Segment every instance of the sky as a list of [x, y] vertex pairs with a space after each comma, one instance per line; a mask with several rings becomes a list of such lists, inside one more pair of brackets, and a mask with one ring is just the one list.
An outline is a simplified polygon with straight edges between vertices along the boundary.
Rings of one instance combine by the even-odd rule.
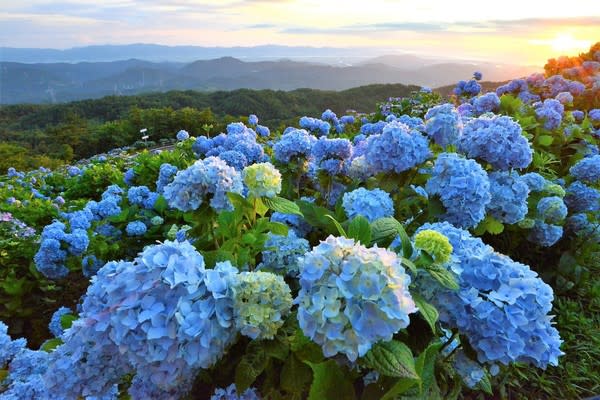
[[181, 0], [168, 1], [148, 0], [36, 0], [18, 1], [0, 0], [0, 46], [62, 49], [97, 44], [155, 43], [168, 45], [245, 46], [276, 44], [295, 46], [382, 48], [382, 53], [404, 52], [450, 58], [483, 60], [535, 65], [543, 64], [548, 58], [587, 50], [590, 45], [600, 40], [600, 0], [548, 0], [544, 1], [512, 0], [491, 1], [439, 0]]

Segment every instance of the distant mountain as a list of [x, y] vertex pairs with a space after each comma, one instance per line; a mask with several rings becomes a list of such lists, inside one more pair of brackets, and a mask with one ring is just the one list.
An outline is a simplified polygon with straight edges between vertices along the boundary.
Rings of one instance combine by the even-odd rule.
[[468, 79], [476, 69], [484, 73], [484, 79], [500, 81], [527, 75], [534, 70], [526, 67], [506, 66], [498, 68], [490, 64], [437, 63], [411, 56], [385, 56], [355, 65], [339, 66], [318, 63], [286, 60], [247, 62], [231, 57], [224, 57], [187, 63], [159, 63], [132, 59], [124, 61], [102, 62], [29, 64], [10, 62], [0, 62], [0, 104], [33, 103], [55, 103], [90, 98], [97, 98], [108, 95], [129, 95], [151, 92], [162, 92], [170, 90], [199, 90], [204, 91], [233, 90], [242, 88], [288, 90], [303, 88], [330, 90], [342, 90], [363, 85], [397, 83], [434, 87], [453, 84], [460, 79]]

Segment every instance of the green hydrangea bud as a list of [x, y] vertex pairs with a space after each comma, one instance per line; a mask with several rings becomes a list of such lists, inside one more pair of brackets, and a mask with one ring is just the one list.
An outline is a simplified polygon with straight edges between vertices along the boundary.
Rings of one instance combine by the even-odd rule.
[[448, 262], [452, 253], [453, 248], [446, 236], [434, 230], [423, 230], [416, 234], [414, 244], [415, 248], [423, 250], [433, 257], [435, 261], [442, 264]]
[[243, 180], [249, 190], [249, 195], [255, 197], [265, 197], [272, 198], [281, 192], [281, 174], [272, 164], [267, 162], [268, 163], [257, 163], [244, 168], [243, 173]]
[[544, 191], [549, 194], [557, 196], [563, 198], [566, 194], [564, 188], [557, 184], [553, 184], [549, 183], [544, 187]]
[[179, 230], [179, 227], [175, 224], [173, 224], [169, 230], [166, 235], [167, 239], [171, 240], [175, 240], [176, 236], [176, 234]]
[[153, 226], [157, 226], [163, 224], [164, 220], [161, 216], [154, 216], [150, 221]]
[[523, 229], [532, 229], [535, 224], [535, 220], [531, 218], [526, 218], [516, 224]]
[[236, 326], [240, 333], [253, 339], [272, 339], [279, 328], [283, 325], [285, 316], [289, 313], [292, 305], [292, 300], [290, 288], [280, 276], [266, 272], [242, 272], [237, 277], [233, 286], [234, 298], [234, 317]]

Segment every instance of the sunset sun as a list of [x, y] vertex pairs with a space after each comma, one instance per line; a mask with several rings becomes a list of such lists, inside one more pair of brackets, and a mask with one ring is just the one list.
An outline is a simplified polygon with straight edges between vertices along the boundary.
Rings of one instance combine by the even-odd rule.
[[554, 51], [565, 53], [563, 52], [573, 52], [582, 51], [587, 48], [591, 45], [591, 40], [583, 40], [577, 39], [570, 34], [566, 33], [557, 34], [555, 38], [549, 41], [549, 43]]

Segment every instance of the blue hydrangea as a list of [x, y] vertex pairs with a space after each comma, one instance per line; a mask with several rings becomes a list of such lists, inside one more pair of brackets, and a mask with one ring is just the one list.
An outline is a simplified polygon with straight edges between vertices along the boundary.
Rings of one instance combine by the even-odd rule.
[[245, 156], [241, 152], [234, 150], [230, 150], [219, 153], [218, 157], [226, 162], [230, 166], [234, 168], [238, 171], [242, 170], [248, 165], [248, 161]]
[[504, 223], [513, 224], [518, 222], [526, 217], [528, 210], [528, 206], [527, 199], [530, 191], [528, 186], [516, 172], [507, 172], [500, 171], [489, 173], [491, 201], [486, 207], [489, 213], [495, 218]]
[[319, 136], [327, 136], [331, 128], [331, 123], [322, 120], [305, 116], [299, 119], [299, 125], [300, 127], [309, 131], [315, 133]]
[[351, 219], [359, 215], [364, 216], [370, 223], [380, 218], [386, 217], [390, 217], [394, 215], [394, 207], [392, 199], [388, 193], [378, 188], [372, 190], [368, 190], [364, 188], [360, 188], [344, 194], [342, 204], [348, 218]]
[[566, 190], [566, 195], [564, 200], [569, 210], [573, 213], [590, 211], [591, 212], [600, 210], [600, 192], [594, 188], [590, 187], [579, 181], [574, 181]]
[[322, 113], [321, 118], [322, 120], [331, 122], [335, 125], [336, 122], [337, 124], [338, 119], [336, 115], [332, 110], [328, 109]]
[[591, 109], [590, 111], [589, 109], [588, 115], [589, 119], [594, 123], [596, 123], [600, 122], [600, 109]]
[[269, 233], [268, 238], [265, 243], [262, 253], [262, 262], [259, 269], [271, 271], [294, 277], [298, 275], [299, 269], [299, 258], [310, 250], [309, 242], [302, 238], [297, 237], [294, 231], [290, 229], [286, 236]]
[[475, 71], [473, 75], [473, 78], [478, 81], [482, 79], [482, 75], [483, 76], [481, 72], [477, 71]]
[[313, 146], [317, 140], [316, 138], [303, 129], [292, 129], [283, 134], [279, 140], [274, 144], [273, 149], [275, 159], [282, 163], [287, 163], [298, 158], [307, 158], [310, 154]]
[[384, 128], [387, 126], [387, 122], [383, 121], [378, 121], [374, 123], [365, 123], [361, 126], [360, 133], [367, 136], [380, 134], [382, 133]]
[[589, 240], [593, 242], [600, 243], [600, 224], [597, 222], [592, 222], [588, 220], [587, 214], [583, 213], [578, 213], [568, 217], [565, 225], [565, 229], [575, 235], [584, 238], [585, 240]]
[[248, 124], [256, 126], [257, 125], [259, 121], [258, 117], [254, 114], [250, 114], [248, 118]]
[[415, 130], [410, 130], [407, 125], [394, 121], [386, 125], [381, 135], [372, 135], [367, 140], [367, 150], [365, 156], [372, 168], [374, 172], [394, 172], [399, 173], [410, 169], [426, 161], [431, 155], [427, 139], [419, 132]]
[[61, 319], [64, 315], [71, 314], [72, 312], [70, 308], [65, 307], [61, 307], [53, 313], [49, 326], [49, 330], [55, 337], [59, 337], [63, 334], [64, 330], [62, 326]]
[[434, 165], [431, 178], [427, 182], [425, 189], [430, 196], [438, 195], [446, 210], [443, 218], [457, 226], [466, 228], [476, 226], [485, 216], [486, 206], [491, 202], [490, 182], [486, 173], [480, 165], [473, 160], [466, 159], [454, 153], [440, 153]]
[[454, 261], [445, 266], [457, 275], [459, 290], [451, 290], [443, 287], [427, 275], [420, 274], [415, 283], [423, 295], [438, 309], [441, 322], [448, 328], [455, 328], [464, 336], [475, 351], [479, 362], [493, 364], [500, 363], [506, 365], [513, 362], [524, 362], [544, 369], [548, 365], [557, 365], [559, 356], [563, 354], [560, 350], [561, 340], [549, 314], [552, 309], [553, 293], [551, 287], [546, 284], [527, 266], [496, 252], [477, 238], [472, 237], [468, 231], [456, 228], [446, 222], [422, 225], [417, 231], [433, 229], [447, 236], [453, 248]]
[[62, 398], [61, 393], [48, 393], [43, 381], [42, 376], [47, 370], [48, 362], [48, 353], [40, 350], [36, 351], [27, 349], [23, 349], [16, 353], [9, 366], [9, 375], [3, 383], [4, 388], [1, 396], [3, 400], [11, 400], [34, 399], [47, 400], [57, 398]]
[[472, 102], [475, 113], [479, 115], [489, 112], [494, 112], [498, 110], [500, 106], [500, 100], [496, 93], [490, 92], [481, 96], [474, 98]]
[[547, 99], [541, 104], [536, 108], [535, 112], [538, 120], [544, 123], [544, 128], [548, 130], [553, 130], [559, 127], [562, 121], [562, 117], [564, 112], [564, 107], [562, 103], [557, 100], [553, 99]]
[[425, 132], [425, 125], [424, 120], [418, 117], [413, 117], [409, 115], [400, 115], [399, 117], [395, 118], [395, 120], [406, 125], [411, 129], [414, 129], [423, 132]]
[[[70, 166], [68, 167], [67, 168], [67, 172], [70, 177], [74, 177], [82, 174], [83, 172], [81, 169], [75, 166]], [[9, 177], [11, 176], [10, 173], [10, 169], [9, 172]]]
[[199, 136], [196, 140], [192, 146], [192, 149], [196, 154], [201, 155], [206, 155], [209, 151], [213, 149], [214, 145], [214, 141], [211, 139], [204, 136]]
[[581, 181], [594, 184], [600, 180], [600, 155], [594, 155], [589, 157], [584, 158], [571, 167], [569, 171], [572, 176]]
[[346, 125], [350, 125], [355, 123], [355, 117], [351, 115], [344, 115], [339, 119], [341, 123], [345, 124]]
[[66, 240], [65, 226], [63, 223], [56, 221], [51, 224], [46, 226], [42, 231], [40, 248], [34, 257], [34, 262], [38, 271], [48, 278], [53, 279], [59, 279], [64, 277], [69, 274], [69, 269], [64, 265], [67, 256], [67, 252], [61, 249], [61, 241]]
[[156, 192], [162, 194], [165, 186], [169, 184], [174, 176], [178, 171], [177, 167], [172, 165], [168, 163], [164, 163], [160, 166], [159, 171], [158, 178], [156, 182]]
[[525, 168], [531, 163], [532, 159], [533, 151], [528, 141], [522, 134], [521, 126], [511, 118], [506, 116], [493, 116], [491, 117], [483, 116], [469, 121], [465, 126], [459, 144], [460, 149], [469, 157], [483, 160], [491, 164], [493, 168], [500, 170], [506, 170], [514, 168]]
[[548, 224], [540, 220], [536, 220], [535, 224], [528, 234], [527, 239], [532, 242], [538, 244], [543, 247], [549, 247], [555, 244], [563, 235], [563, 227], [556, 225]]
[[260, 398], [257, 394], [255, 388], [249, 388], [244, 392], [242, 394], [238, 394], [235, 384], [233, 383], [226, 388], [216, 388], [214, 393], [209, 400], [260, 400]]
[[126, 228], [126, 232], [128, 236], [142, 236], [146, 233], [147, 229], [146, 225], [141, 221], [132, 221], [127, 224]]
[[300, 260], [300, 284], [301, 288], [295, 301], [298, 305], [298, 319], [300, 327], [306, 336], [321, 346], [325, 357], [331, 357], [342, 352], [351, 362], [367, 353], [375, 342], [391, 340], [394, 334], [409, 325], [409, 314], [418, 311], [408, 290], [410, 278], [405, 272], [400, 260], [395, 253], [375, 247], [367, 248], [356, 243], [351, 239], [329, 236]]
[[82, 255], [86, 251], [89, 244], [89, 239], [86, 231], [82, 229], [75, 229], [70, 233], [64, 235], [64, 240], [68, 245], [68, 249], [70, 254], [78, 256]]
[[472, 80], [466, 81], [462, 80], [458, 82], [456, 87], [454, 88], [453, 93], [458, 96], [465, 96], [470, 97], [475, 96], [479, 94], [481, 90], [481, 85], [474, 79], [470, 79]]
[[555, 99], [561, 103], [561, 104], [566, 105], [573, 103], [574, 97], [573, 99], [573, 95], [569, 92], [561, 92], [556, 95]]
[[462, 379], [466, 386], [472, 389], [483, 379], [486, 374], [484, 368], [478, 363], [468, 358], [463, 350], [459, 350], [454, 354], [452, 365], [454, 366], [455, 370]]
[[572, 110], [572, 115], [576, 122], [580, 123], [581, 122], [582, 122], [585, 116], [584, 112], [579, 110], [574, 110], [573, 112]]
[[[270, 219], [273, 222], [277, 222], [285, 224], [294, 232], [296, 236], [301, 238], [305, 237], [312, 229], [312, 227], [302, 216], [294, 214], [289, 214], [277, 212], [273, 212]], [[310, 203], [314, 203], [315, 199], [311, 197], [303, 197], [299, 199]]]
[[67, 214], [67, 219], [68, 219], [71, 230], [78, 229], [88, 230], [91, 226], [91, 223], [94, 217], [93, 213], [88, 209], [84, 209], [79, 211], [75, 211]]
[[459, 114], [452, 104], [443, 104], [441, 105], [435, 106], [428, 110], [425, 116], [425, 130], [428, 136], [437, 144], [443, 147], [457, 143], [458, 140], [461, 134], [462, 126], [462, 121]]
[[125, 173], [123, 179], [124, 179], [124, 183], [128, 186], [130, 186], [132, 185], [136, 175], [134, 170], [133, 168], [129, 168]]
[[170, 207], [176, 208], [182, 211], [197, 210], [210, 194], [211, 195], [210, 206], [218, 211], [225, 210], [230, 210], [234, 209], [226, 195], [229, 192], [241, 194], [243, 190], [243, 186], [240, 173], [236, 171], [233, 167], [228, 166], [224, 161], [216, 157], [209, 157], [203, 160], [199, 160], [186, 169], [178, 172], [173, 181], [164, 188], [164, 196]]
[[526, 183], [529, 188], [530, 192], [539, 192], [543, 191], [547, 183], [546, 179], [538, 173], [533, 172], [521, 175], [521, 180]]
[[101, 259], [99, 259], [94, 255], [90, 255], [82, 258], [82, 272], [84, 276], [89, 278], [96, 274], [99, 269], [105, 264]]
[[538, 203], [536, 208], [538, 217], [542, 219], [545, 222], [553, 224], [557, 224], [562, 222], [566, 218], [568, 210], [566, 206], [563, 201], [563, 199], [557, 196], [550, 196], [541, 198]]
[[322, 136], [314, 145], [312, 148], [311, 154], [318, 169], [324, 170], [329, 174], [333, 175], [344, 174], [348, 168], [347, 161], [352, 157], [352, 143], [347, 139], [329, 139]]
[[271, 136], [270, 135], [270, 129], [266, 126], [261, 125], [257, 125], [256, 128], [256, 130], [257, 134], [263, 137]]
[[0, 320], [0, 367], [4, 367], [10, 360], [12, 360], [17, 353], [26, 346], [26, 340], [22, 338], [14, 340], [8, 335], [8, 327]]

